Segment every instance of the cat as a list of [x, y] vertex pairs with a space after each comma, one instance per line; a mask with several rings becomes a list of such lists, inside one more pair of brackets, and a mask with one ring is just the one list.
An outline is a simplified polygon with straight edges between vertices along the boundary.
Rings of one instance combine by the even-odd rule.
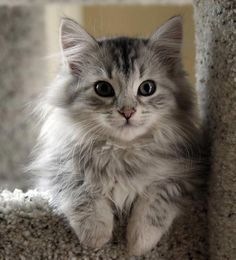
[[181, 16], [177, 16], [170, 19], [161, 26], [148, 38], [115, 37], [96, 39], [84, 30], [79, 24], [68, 18], [63, 18], [60, 27], [60, 40], [62, 59], [62, 65], [57, 77], [40, 103], [42, 126], [35, 152], [35, 158], [31, 166], [32, 171], [40, 176], [37, 180], [38, 186], [49, 191], [52, 197], [52, 205], [65, 215], [82, 244], [92, 248], [100, 248], [112, 239], [114, 224], [114, 216], [118, 211], [127, 217], [127, 247], [129, 254], [137, 256], [144, 254], [153, 248], [167, 231], [176, 217], [180, 214], [189, 202], [200, 181], [201, 161], [199, 149], [201, 141], [201, 131], [194, 89], [188, 84], [181, 60], [181, 54], [183, 33]]

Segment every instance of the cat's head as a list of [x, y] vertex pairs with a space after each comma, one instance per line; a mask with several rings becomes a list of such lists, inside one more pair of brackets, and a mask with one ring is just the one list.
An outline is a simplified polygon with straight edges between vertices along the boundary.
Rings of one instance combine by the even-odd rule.
[[62, 19], [60, 34], [62, 54], [64, 63], [63, 72], [59, 79], [64, 83], [54, 89], [53, 97], [57, 104], [63, 107], [78, 125], [85, 127], [87, 131], [120, 139], [124, 141], [129, 141], [149, 133], [154, 129], [165, 126], [165, 122], [181, 111], [191, 110], [192, 103], [189, 86], [186, 82], [182, 68], [181, 61], [182, 29], [182, 17], [173, 17], [163, 25], [148, 39], [121, 37], [100, 39], [96, 40], [75, 22], [69, 19]]

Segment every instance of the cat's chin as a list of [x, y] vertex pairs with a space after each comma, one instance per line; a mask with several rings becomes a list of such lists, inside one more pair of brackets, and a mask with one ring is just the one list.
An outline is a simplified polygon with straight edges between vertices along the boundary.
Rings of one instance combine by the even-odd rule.
[[138, 127], [131, 124], [126, 124], [112, 132], [112, 135], [116, 138], [126, 142], [132, 141], [146, 134], [146, 129], [143, 127]]

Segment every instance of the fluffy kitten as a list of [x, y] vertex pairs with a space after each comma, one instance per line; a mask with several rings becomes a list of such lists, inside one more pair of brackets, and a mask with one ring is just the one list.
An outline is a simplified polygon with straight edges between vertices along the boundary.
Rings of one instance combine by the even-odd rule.
[[82, 244], [98, 249], [111, 240], [114, 222], [114, 213], [121, 212], [128, 215], [127, 236], [128, 251], [132, 255], [141, 255], [154, 247], [186, 204], [199, 181], [200, 163], [198, 148], [200, 140], [200, 134], [193, 90], [186, 80], [181, 63], [182, 27], [181, 17], [174, 17], [166, 22], [149, 39], [121, 37], [96, 40], [75, 22], [69, 19], [62, 19], [60, 31], [63, 65], [61, 71], [43, 101], [42, 112], [43, 124], [36, 151], [37, 155], [32, 167], [40, 176], [40, 186], [51, 192], [53, 205], [64, 213]]

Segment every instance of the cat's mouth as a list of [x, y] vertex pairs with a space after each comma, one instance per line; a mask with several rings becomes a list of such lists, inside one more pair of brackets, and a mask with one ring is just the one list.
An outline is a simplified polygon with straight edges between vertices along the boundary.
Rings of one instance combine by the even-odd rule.
[[133, 129], [138, 128], [143, 126], [143, 122], [139, 122], [135, 120], [122, 120], [122, 122], [110, 123], [110, 126], [112, 129], [117, 128], [115, 129], [123, 132], [124, 131]]
[[125, 120], [127, 121], [124, 123], [124, 126], [131, 126], [132, 125], [130, 121], [129, 120]]
[[130, 122], [128, 121], [129, 122], [125, 122], [117, 127], [122, 130], [124, 129], [127, 129], [135, 126]]
[[125, 120], [127, 121], [125, 122], [121, 125], [121, 129], [122, 127], [123, 129], [126, 128], [137, 127], [138, 125], [134, 123], [129, 120]]

